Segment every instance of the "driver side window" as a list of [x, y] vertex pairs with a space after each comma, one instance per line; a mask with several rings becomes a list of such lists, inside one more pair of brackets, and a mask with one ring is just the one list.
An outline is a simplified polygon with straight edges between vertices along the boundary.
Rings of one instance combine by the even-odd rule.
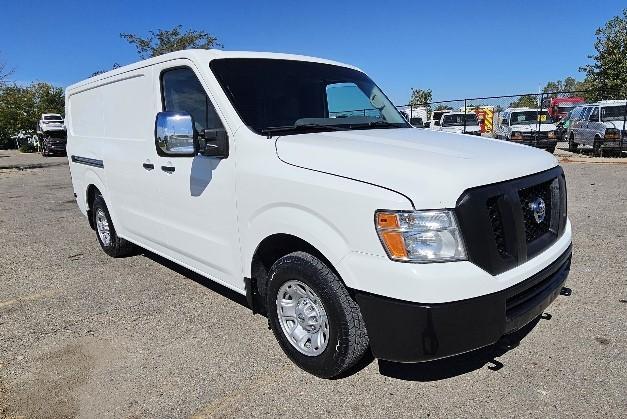
[[162, 99], [163, 111], [182, 112], [187, 112], [192, 116], [195, 132], [201, 132], [205, 129], [219, 129], [223, 127], [214, 107], [200, 82], [191, 68], [185, 67], [180, 67], [166, 70], [162, 73], [161, 78]]

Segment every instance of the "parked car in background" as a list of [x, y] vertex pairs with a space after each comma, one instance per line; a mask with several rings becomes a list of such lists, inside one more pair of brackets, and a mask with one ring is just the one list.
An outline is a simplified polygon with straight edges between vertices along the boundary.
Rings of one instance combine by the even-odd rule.
[[534, 108], [508, 108], [500, 114], [494, 132], [494, 137], [498, 139], [509, 141], [544, 149], [550, 153], [554, 153], [557, 143], [557, 138], [555, 133], [556, 127], [550, 118], [547, 111]]
[[53, 131], [49, 131], [45, 133], [39, 137], [39, 147], [43, 156], [60, 155], [66, 155], [67, 135], [65, 130], [57, 130]]
[[[366, 353], [391, 361], [415, 362], [439, 359], [490, 345], [538, 318], [560, 293], [570, 270], [572, 234], [567, 214], [566, 178], [556, 159], [543, 151], [478, 137], [471, 141], [458, 135], [413, 128], [366, 73], [350, 65], [317, 58], [284, 54], [214, 50], [184, 50], [155, 57], [99, 75], [66, 88], [69, 165], [75, 197], [103, 251], [114, 258], [131, 254], [136, 244], [206, 277], [244, 297], [254, 312], [264, 313], [280, 347], [297, 366], [320, 377], [337, 377], [358, 363]], [[234, 304], [224, 304], [224, 317], [215, 321], [229, 322]], [[370, 115], [350, 115], [349, 110], [371, 108]], [[262, 352], [254, 362], [270, 362]], [[241, 334], [242, 330], [233, 324], [230, 333]], [[536, 356], [544, 356], [545, 348], [537, 347]], [[207, 350], [200, 341], [194, 350]]]
[[477, 116], [474, 112], [470, 113], [458, 112], [450, 112], [442, 115], [440, 120], [439, 127], [433, 129], [443, 132], [456, 133], [461, 133], [481, 136], [481, 130]]
[[37, 125], [37, 133], [40, 135], [53, 131], [65, 131], [65, 126], [63, 117], [59, 114], [49, 113], [43, 113]]
[[412, 126], [422, 128], [427, 121], [427, 109], [424, 107], [403, 106], [398, 108], [400, 112]]
[[452, 112], [452, 110], [450, 109], [446, 109], [442, 110], [437, 110], [433, 111], [431, 115], [431, 119], [427, 121], [426, 125], [425, 123], [425, 128], [429, 128], [433, 130], [438, 130], [439, 128], [440, 123], [442, 115]]
[[608, 100], [582, 106], [578, 107], [573, 111], [572, 120], [567, 132], [570, 151], [576, 151], [579, 145], [584, 145], [592, 147], [594, 155], [601, 155], [604, 150], [611, 151], [623, 150], [627, 151], [627, 99], [623, 100]]

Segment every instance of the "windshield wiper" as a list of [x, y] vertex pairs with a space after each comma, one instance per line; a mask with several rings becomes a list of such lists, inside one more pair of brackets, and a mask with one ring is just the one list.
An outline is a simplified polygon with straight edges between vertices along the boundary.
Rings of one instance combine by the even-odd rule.
[[293, 131], [298, 131], [310, 129], [327, 129], [335, 131], [342, 131], [349, 130], [349, 128], [333, 125], [319, 124], [312, 123], [308, 124], [303, 124], [291, 125], [275, 127], [268, 127], [261, 130], [262, 133], [267, 135], [267, 138], [271, 138], [273, 134], [288, 132]]

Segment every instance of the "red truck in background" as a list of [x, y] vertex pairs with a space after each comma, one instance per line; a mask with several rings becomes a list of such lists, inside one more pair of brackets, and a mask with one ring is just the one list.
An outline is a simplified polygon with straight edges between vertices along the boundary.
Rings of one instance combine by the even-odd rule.
[[549, 116], [553, 119], [553, 121], [557, 122], [566, 117], [569, 112], [577, 105], [581, 103], [584, 103], [584, 99], [580, 97], [559, 97], [555, 98], [551, 98], [547, 108]]

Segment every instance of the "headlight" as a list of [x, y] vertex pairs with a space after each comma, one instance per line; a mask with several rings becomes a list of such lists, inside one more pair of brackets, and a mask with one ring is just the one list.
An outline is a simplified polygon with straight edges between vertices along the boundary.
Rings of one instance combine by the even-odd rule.
[[548, 134], [548, 138], [551, 139], [555, 139], [556, 137], [555, 131], [550, 131]]
[[618, 129], [612, 128], [607, 128], [605, 131], [605, 133], [604, 138], [607, 139], [612, 139], [612, 140], [621, 138], [620, 137], [620, 132]]
[[378, 235], [391, 260], [421, 263], [451, 261], [466, 260], [466, 253], [454, 213], [448, 210], [404, 211], [398, 211], [378, 210], [375, 215], [375, 222]]
[[522, 140], [523, 138], [523, 136], [521, 132], [519, 132], [513, 131], [511, 135], [511, 140]]

